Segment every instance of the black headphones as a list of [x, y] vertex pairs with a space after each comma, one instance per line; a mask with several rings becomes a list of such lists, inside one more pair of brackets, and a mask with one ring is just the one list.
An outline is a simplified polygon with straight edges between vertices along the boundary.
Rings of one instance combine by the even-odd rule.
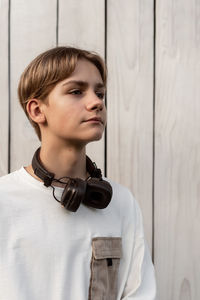
[[[112, 196], [112, 186], [106, 181], [102, 179], [102, 174], [100, 169], [96, 166], [95, 162], [92, 162], [90, 158], [86, 154], [86, 168], [90, 176], [85, 180], [78, 178], [62, 177], [58, 179], [54, 178], [55, 174], [47, 171], [42, 164], [39, 157], [40, 147], [39, 147], [34, 154], [32, 161], [32, 165], [35, 175], [36, 175], [43, 180], [46, 187], [51, 186], [53, 189], [53, 195], [56, 201], [60, 202], [67, 210], [74, 212], [79, 208], [81, 202], [86, 205], [95, 208], [102, 209], [106, 208], [109, 204], [111, 200]], [[52, 181], [55, 181], [66, 184], [60, 200], [56, 198], [54, 193], [55, 189], [52, 185]], [[69, 178], [69, 181], [67, 183], [59, 180], [63, 178]]]

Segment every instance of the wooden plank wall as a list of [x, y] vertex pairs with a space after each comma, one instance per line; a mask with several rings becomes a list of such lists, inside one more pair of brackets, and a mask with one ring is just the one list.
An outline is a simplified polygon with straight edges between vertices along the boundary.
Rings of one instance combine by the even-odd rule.
[[157, 0], [156, 23], [157, 32], [156, 37], [156, 92], [155, 115], [155, 179], [154, 183], [155, 189], [155, 264], [159, 280], [158, 288], [161, 299], [186, 300], [195, 300], [200, 299], [200, 289], [199, 282], [200, 264], [199, 260], [200, 242], [199, 236], [200, 226], [200, 125], [200, 1], [175, 0], [171, 1]]
[[95, 51], [105, 58], [108, 68], [108, 88], [106, 100], [108, 119], [106, 131], [102, 139], [87, 146], [87, 153], [103, 171], [104, 175], [130, 188], [140, 205], [143, 215], [145, 232], [156, 270], [158, 293], [158, 300], [200, 300], [200, 288], [198, 284], [200, 265], [198, 260], [200, 247], [198, 235], [200, 227], [200, 209], [198, 201], [200, 197], [200, 99], [200, 1], [157, 0], [109, 0], [105, 1], [93, 0], [76, 1], [70, 0], [33, 1], [29, 0], [0, 0], [0, 79], [1, 103], [0, 134], [1, 139], [0, 150], [0, 175], [4, 175], [30, 163], [34, 151], [40, 144], [35, 133], [20, 106], [17, 97], [17, 87], [20, 75], [28, 63], [39, 53], [57, 45], [69, 45]]
[[108, 123], [107, 130], [108, 134], [107, 141], [107, 160], [108, 176], [130, 188], [140, 204], [143, 214], [144, 226], [150, 249], [152, 248], [152, 167], [153, 154], [152, 152], [153, 130], [153, 1], [146, 0], [138, 1], [127, 0], [125, 6], [123, 0], [118, 1], [110, 0], [107, 7], [107, 62], [109, 73], [108, 98]]
[[0, 137], [1, 141], [0, 146], [0, 175], [7, 174], [8, 170], [8, 156], [9, 124], [9, 80], [9, 75], [10, 77], [9, 70], [9, 31], [9, 4], [7, 0], [2, 0], [0, 3], [0, 96], [0, 105], [1, 109], [0, 110], [1, 114], [0, 121]]

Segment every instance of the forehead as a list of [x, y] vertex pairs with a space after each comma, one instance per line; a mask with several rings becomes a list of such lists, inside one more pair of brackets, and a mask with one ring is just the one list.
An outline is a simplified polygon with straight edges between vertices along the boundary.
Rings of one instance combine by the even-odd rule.
[[95, 87], [100, 88], [104, 88], [105, 86], [102, 79], [100, 72], [96, 66], [91, 62], [85, 59], [79, 59], [76, 65], [75, 69], [72, 74], [68, 77], [66, 79], [62, 80], [61, 85], [65, 85], [74, 84], [84, 87], [88, 86], [88, 84], [94, 85]]
[[83, 59], [78, 59], [74, 72], [71, 75], [71, 76], [79, 74], [81, 72], [91, 72], [101, 77], [100, 73], [98, 69], [95, 65], [95, 64], [90, 61], [86, 59], [82, 58]]

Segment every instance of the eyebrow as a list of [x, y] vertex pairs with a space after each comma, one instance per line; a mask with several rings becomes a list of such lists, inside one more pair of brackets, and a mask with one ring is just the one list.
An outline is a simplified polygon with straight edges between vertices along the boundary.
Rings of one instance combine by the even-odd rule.
[[[88, 87], [89, 83], [88, 85], [88, 82], [84, 81], [70, 80], [72, 81], [69, 81], [63, 84], [63, 86], [66, 85], [73, 83], [78, 85], [82, 87]], [[100, 82], [95, 84], [95, 88], [106, 88], [104, 84]]]

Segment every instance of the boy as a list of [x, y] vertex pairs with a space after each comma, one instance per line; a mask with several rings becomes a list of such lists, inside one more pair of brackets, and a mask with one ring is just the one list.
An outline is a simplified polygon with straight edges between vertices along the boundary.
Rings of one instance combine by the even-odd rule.
[[0, 217], [1, 221], [0, 232], [0, 300], [121, 300], [154, 300], [156, 292], [155, 275], [148, 247], [144, 237], [141, 210], [129, 189], [102, 176], [101, 173], [86, 155], [85, 148], [86, 144], [101, 138], [106, 125], [106, 109], [104, 101], [106, 86], [107, 72], [105, 64], [101, 57], [95, 53], [71, 47], [56, 47], [45, 52], [34, 59], [24, 71], [19, 82], [18, 92], [20, 103], [35, 130], [42, 145], [35, 153], [31, 164], [0, 178]]

